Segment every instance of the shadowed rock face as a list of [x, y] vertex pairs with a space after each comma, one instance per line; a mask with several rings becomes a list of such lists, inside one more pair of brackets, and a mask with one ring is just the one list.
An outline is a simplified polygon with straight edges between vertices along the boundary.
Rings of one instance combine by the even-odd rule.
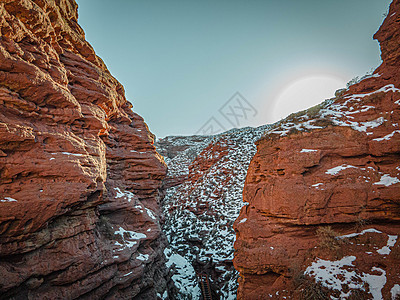
[[77, 4], [72, 0], [3, 0], [0, 4], [0, 272], [0, 298], [61, 299], [88, 298], [147, 299], [156, 298], [156, 293], [163, 293], [166, 285], [163, 252], [165, 242], [159, 224], [159, 188], [166, 172], [165, 165], [153, 146], [153, 138], [142, 118], [131, 111], [132, 105], [125, 99], [123, 87], [109, 72], [100, 58], [96, 56], [92, 47], [85, 41], [84, 32], [77, 23]]
[[[326, 297], [333, 296], [339, 298], [352, 294], [356, 298], [364, 293], [377, 299], [391, 299], [399, 284], [400, 244], [398, 237], [400, 230], [400, 68], [400, 1], [396, 0], [391, 5], [388, 16], [374, 37], [380, 42], [383, 63], [372, 75], [315, 108], [292, 115], [278, 124], [263, 138], [257, 142], [257, 152], [249, 166], [243, 196], [248, 205], [243, 207], [234, 225], [237, 235], [234, 265], [240, 273], [238, 299], [292, 298], [297, 299], [316, 287]], [[343, 273], [353, 272], [354, 278], [347, 281]], [[324, 270], [333, 271], [329, 275], [323, 274]], [[338, 236], [352, 233], [355, 235], [342, 237]], [[352, 284], [353, 291], [348, 292], [348, 287]]]

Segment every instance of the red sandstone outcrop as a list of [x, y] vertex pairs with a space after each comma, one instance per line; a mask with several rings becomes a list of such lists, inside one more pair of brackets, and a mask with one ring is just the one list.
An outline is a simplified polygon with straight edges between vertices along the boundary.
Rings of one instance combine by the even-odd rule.
[[345, 299], [351, 296], [355, 299], [382, 299], [390, 299], [400, 292], [400, 240], [400, 50], [400, 0], [395, 0], [391, 5], [388, 16], [374, 37], [380, 42], [383, 63], [372, 75], [314, 108], [290, 116], [281, 122], [257, 143], [257, 153], [250, 164], [243, 194], [248, 205], [243, 207], [234, 225], [237, 235], [234, 265], [240, 273], [238, 299], [298, 299], [314, 291], [312, 300], [331, 296], [335, 299]]
[[159, 188], [166, 171], [165, 165], [153, 146], [153, 138], [142, 118], [131, 111], [132, 105], [125, 99], [123, 87], [109, 72], [104, 64], [85, 40], [84, 33], [77, 22], [77, 4], [72, 0], [1, 0], [0, 5], [0, 251], [0, 298], [37, 299], [134, 299], [156, 299], [156, 293], [163, 293], [166, 287], [163, 249], [165, 244], [159, 224]]

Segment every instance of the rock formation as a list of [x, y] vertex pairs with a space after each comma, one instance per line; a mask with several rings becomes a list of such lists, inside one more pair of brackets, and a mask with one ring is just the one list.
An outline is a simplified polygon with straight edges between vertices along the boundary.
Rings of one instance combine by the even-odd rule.
[[152, 135], [141, 117], [131, 111], [132, 105], [125, 99], [123, 86], [113, 77], [85, 39], [83, 31], [77, 23], [77, 4], [72, 0], [3, 0], [0, 4], [0, 239], [0, 299], [156, 299], [157, 295], [166, 297], [165, 262], [163, 252], [165, 245], [159, 222], [159, 188], [167, 170], [161, 157], [156, 153]]
[[165, 219], [163, 228], [170, 244], [166, 250], [167, 262], [168, 267], [175, 264], [175, 274], [171, 277], [179, 291], [173, 296], [177, 299], [201, 299], [200, 290], [196, 277], [196, 273], [208, 274], [214, 299], [235, 299], [237, 287], [237, 274], [232, 264], [235, 235], [232, 226], [243, 204], [242, 193], [244, 181], [249, 163], [256, 150], [254, 143], [264, 133], [268, 126], [262, 126], [258, 128], [235, 129], [215, 136], [169, 137], [157, 141], [156, 146], [159, 153], [165, 156], [165, 161], [168, 167], [168, 172], [165, 182], [165, 197], [163, 201], [163, 208]]
[[243, 194], [248, 205], [243, 207], [234, 225], [237, 235], [234, 265], [240, 273], [238, 299], [300, 299], [348, 299], [393, 299], [400, 294], [400, 243], [398, 237], [400, 230], [400, 35], [400, 0], [395, 0], [391, 5], [388, 15], [374, 38], [380, 42], [383, 62], [373, 73], [347, 89], [338, 91], [336, 97], [308, 110], [291, 115], [274, 126], [257, 144], [257, 152], [250, 164]]

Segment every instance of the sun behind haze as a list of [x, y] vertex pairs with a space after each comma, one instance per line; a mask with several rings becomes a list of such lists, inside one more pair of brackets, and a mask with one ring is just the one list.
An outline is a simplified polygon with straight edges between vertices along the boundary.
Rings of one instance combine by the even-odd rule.
[[280, 93], [273, 104], [272, 109], [272, 114], [270, 119], [273, 123], [285, 117], [290, 113], [306, 109], [315, 105], [319, 104], [322, 100], [330, 98], [334, 95], [335, 91], [346, 86], [346, 79], [336, 76], [328, 74], [322, 74], [318, 75], [313, 75], [300, 78], [288, 84]]
[[111, 1], [79, 0], [79, 21], [86, 33], [86, 37], [109, 68], [111, 72], [125, 87], [127, 99], [134, 104], [134, 110], [144, 117], [150, 128], [157, 136], [195, 134], [212, 116], [227, 129], [232, 127], [218, 111], [235, 92], [240, 92], [257, 111], [256, 115], [246, 119], [242, 118], [239, 127], [260, 125], [273, 122], [297, 110], [307, 108], [333, 96], [335, 89], [344, 87], [345, 83], [357, 75], [363, 75], [380, 64], [379, 44], [371, 38], [379, 27], [388, 8], [390, 0], [354, 0], [322, 1], [307, 0], [269, 1], [210, 0], [200, 1], [155, 0], [149, 1], [131, 1], [117, 0]]

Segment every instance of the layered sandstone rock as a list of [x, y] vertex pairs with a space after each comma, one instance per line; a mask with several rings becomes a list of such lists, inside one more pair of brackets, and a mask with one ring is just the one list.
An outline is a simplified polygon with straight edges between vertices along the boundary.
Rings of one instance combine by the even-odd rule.
[[77, 23], [77, 4], [72, 0], [2, 0], [0, 4], [0, 240], [0, 298], [39, 299], [111, 298], [116, 299], [152, 299], [165, 291], [164, 241], [159, 224], [159, 188], [166, 171], [164, 164], [153, 145], [153, 138], [142, 118], [131, 111], [132, 105], [125, 99], [123, 86], [111, 75], [102, 61], [85, 40], [83, 31]]
[[242, 209], [234, 225], [237, 233], [234, 264], [240, 273], [238, 299], [292, 298], [297, 299], [311, 294], [314, 300], [331, 296], [335, 299], [351, 297], [355, 299], [390, 299], [400, 292], [400, 243], [398, 237], [400, 230], [400, 66], [400, 0], [395, 0], [391, 5], [388, 15], [375, 37], [380, 43], [383, 63], [374, 73], [348, 89], [338, 92], [335, 98], [328, 100], [316, 107], [290, 116], [281, 122], [257, 143], [257, 153], [250, 164], [244, 190], [244, 200], [249, 204]]

